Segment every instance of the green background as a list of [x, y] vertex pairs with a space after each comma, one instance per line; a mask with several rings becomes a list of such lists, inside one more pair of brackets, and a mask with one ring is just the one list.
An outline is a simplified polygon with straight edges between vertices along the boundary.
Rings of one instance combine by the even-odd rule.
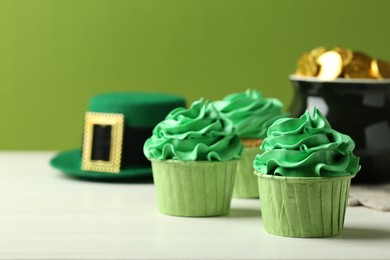
[[321, 45], [331, 48], [340, 45], [363, 51], [375, 57], [390, 60], [390, 37], [387, 28], [390, 23], [390, 1], [342, 0], [334, 1], [290, 0], [206, 0], [132, 0], [126, 1], [106, 0], [0, 0], [0, 118], [1, 122], [0, 149], [15, 150], [21, 149], [60, 150], [80, 146], [82, 133], [84, 113], [87, 109], [89, 98], [94, 94], [110, 91], [155, 91], [173, 93], [185, 96], [189, 103], [199, 98], [218, 99], [231, 92], [241, 92], [248, 88], [256, 88], [268, 97], [278, 97], [288, 109], [292, 99], [293, 90], [287, 76], [295, 70], [296, 61], [301, 53]]

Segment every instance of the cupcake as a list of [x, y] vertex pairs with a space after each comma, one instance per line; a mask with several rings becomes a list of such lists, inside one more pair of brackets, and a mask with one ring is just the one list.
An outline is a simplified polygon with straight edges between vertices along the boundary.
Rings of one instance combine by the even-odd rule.
[[351, 138], [332, 129], [325, 117], [315, 108], [312, 115], [307, 111], [299, 118], [285, 118], [277, 120], [268, 130], [267, 135], [260, 148], [265, 152], [256, 156], [253, 164], [258, 180], [263, 223], [266, 231], [272, 234], [291, 237], [326, 237], [338, 235], [342, 232], [348, 195], [351, 180], [360, 169], [359, 160], [353, 153], [355, 145]]
[[157, 201], [160, 212], [164, 214], [178, 216], [210, 216], [223, 215], [229, 213], [237, 163], [242, 153], [243, 148], [239, 138], [236, 133], [236, 129], [231, 121], [221, 117], [210, 101], [203, 101], [202, 99], [193, 103], [189, 109], [177, 108], [170, 112], [167, 117], [154, 128], [152, 136], [144, 143], [144, 154], [152, 163], [152, 170], [157, 196]]
[[237, 133], [243, 143], [244, 151], [240, 161], [238, 163], [235, 185], [233, 191], [233, 197], [246, 198], [255, 198], [259, 197], [258, 188], [257, 177], [253, 175], [252, 163], [256, 155], [268, 128], [275, 120], [287, 116], [287, 113], [282, 112], [282, 104], [278, 99], [272, 98], [264, 98], [260, 92], [249, 89], [242, 93], [231, 94], [223, 98], [223, 100], [214, 102], [215, 107], [220, 111], [221, 115], [231, 120], [237, 128]]

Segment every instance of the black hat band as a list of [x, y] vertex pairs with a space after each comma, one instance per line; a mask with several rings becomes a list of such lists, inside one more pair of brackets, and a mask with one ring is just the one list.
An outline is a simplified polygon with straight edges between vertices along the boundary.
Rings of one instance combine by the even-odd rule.
[[124, 117], [122, 114], [110, 113], [103, 113], [87, 112], [85, 118], [84, 134], [82, 158], [82, 170], [89, 171], [112, 173], [119, 173], [121, 168], [131, 165], [134, 166], [141, 166], [150, 167], [150, 163], [143, 154], [143, 145], [146, 139], [152, 135], [152, 128], [141, 128], [126, 126], [124, 124]]

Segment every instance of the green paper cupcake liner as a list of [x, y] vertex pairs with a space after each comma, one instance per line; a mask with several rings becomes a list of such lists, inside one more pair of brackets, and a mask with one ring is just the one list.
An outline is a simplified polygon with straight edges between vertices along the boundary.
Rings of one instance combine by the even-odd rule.
[[152, 168], [155, 187], [157, 194], [157, 201], [160, 212], [167, 215], [199, 217], [224, 215], [229, 213], [236, 170], [237, 160], [222, 162], [208, 162], [204, 161], [188, 162], [169, 160], [164, 161], [152, 160]]
[[263, 152], [257, 147], [253, 147], [249, 148], [245, 148], [241, 157], [237, 164], [237, 170], [234, 187], [233, 192], [233, 197], [240, 198], [258, 198], [259, 196], [258, 180], [257, 176], [253, 174], [253, 162], [257, 154]]
[[262, 216], [262, 220], [266, 231], [271, 234], [290, 237], [327, 237], [339, 235], [343, 229], [346, 208], [351, 180], [355, 175], [336, 177], [316, 177], [310, 178], [288, 177], [284, 177], [269, 175], [263, 175], [256, 172], [258, 176], [259, 191]]

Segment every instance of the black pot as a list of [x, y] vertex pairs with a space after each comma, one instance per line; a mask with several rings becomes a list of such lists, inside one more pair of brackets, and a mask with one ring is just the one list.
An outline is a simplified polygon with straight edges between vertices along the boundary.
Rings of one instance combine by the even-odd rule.
[[361, 169], [352, 182], [355, 183], [381, 183], [390, 181], [390, 80], [358, 79], [338, 79], [331, 81], [322, 81], [316, 78], [305, 78], [294, 76], [289, 76], [294, 86], [295, 92], [293, 101], [290, 110], [293, 117], [300, 117], [307, 109], [312, 110], [315, 105], [327, 118], [334, 129], [340, 132], [348, 135], [355, 141], [356, 147], [354, 153], [360, 157]]

